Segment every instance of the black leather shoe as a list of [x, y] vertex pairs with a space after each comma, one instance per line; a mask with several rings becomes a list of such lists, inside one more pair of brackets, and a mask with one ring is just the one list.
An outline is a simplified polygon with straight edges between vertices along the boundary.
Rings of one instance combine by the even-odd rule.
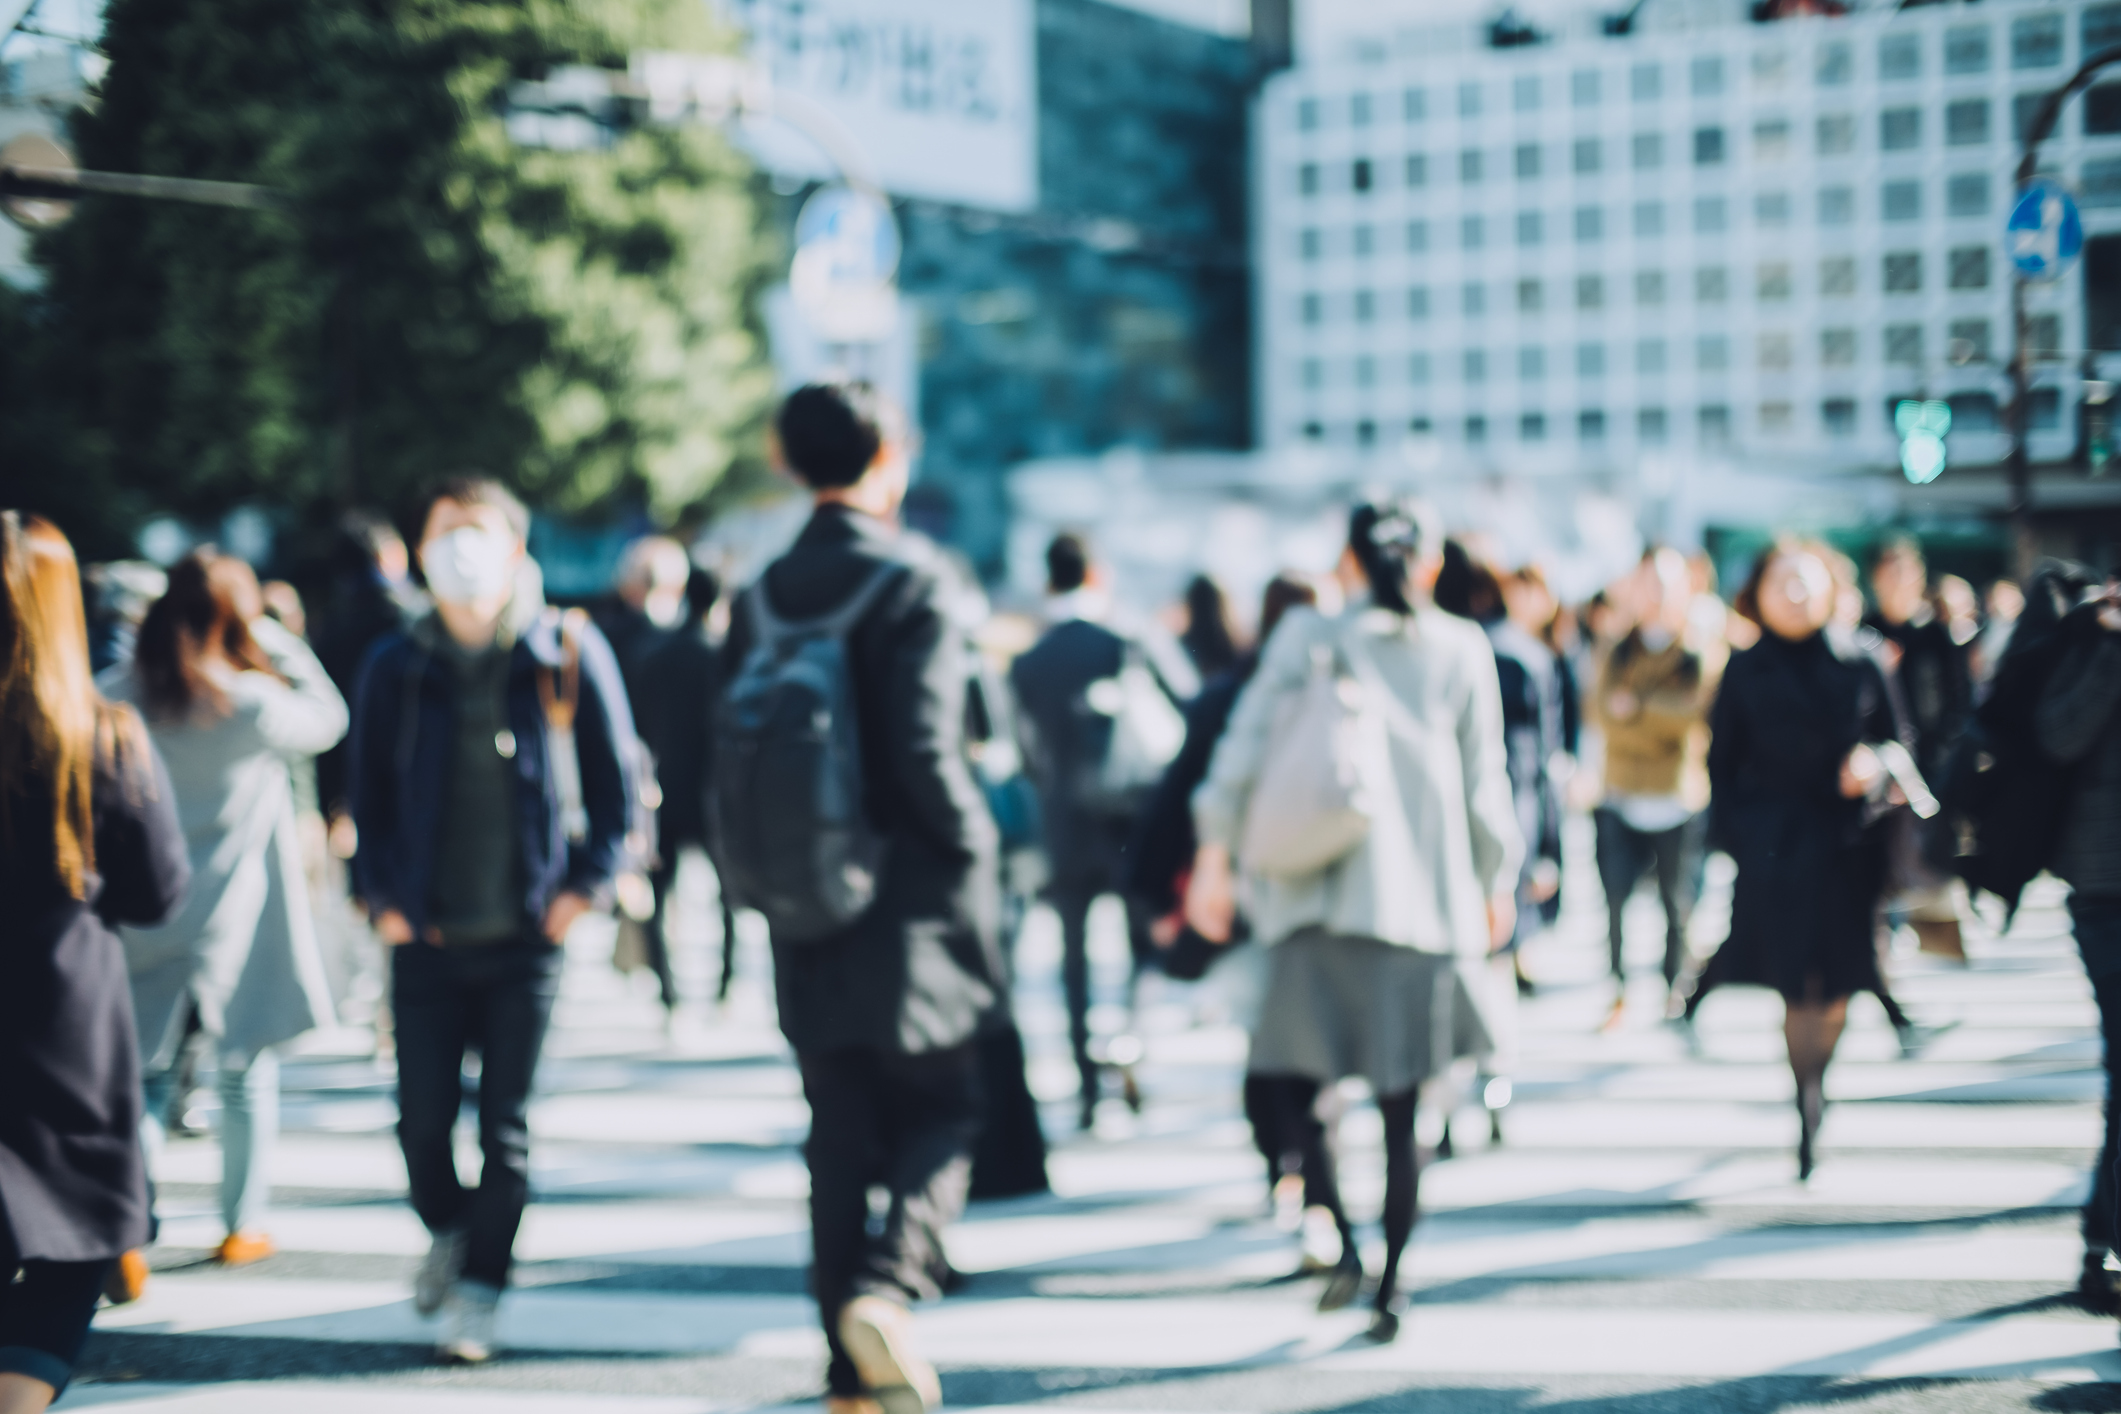
[[1359, 1257], [1351, 1251], [1344, 1254], [1333, 1270], [1320, 1297], [1317, 1309], [1322, 1313], [1340, 1310], [1352, 1304], [1361, 1291], [1364, 1275]]
[[1400, 1332], [1401, 1318], [1399, 1314], [1389, 1309], [1382, 1309], [1375, 1312], [1372, 1322], [1366, 1334], [1367, 1339], [1376, 1344], [1388, 1344], [1395, 1341]]
[[2085, 1251], [2077, 1294], [2079, 1301], [2088, 1311], [2109, 1316], [2121, 1314], [2121, 1262], [2112, 1251], [2103, 1247], [2094, 1247]]

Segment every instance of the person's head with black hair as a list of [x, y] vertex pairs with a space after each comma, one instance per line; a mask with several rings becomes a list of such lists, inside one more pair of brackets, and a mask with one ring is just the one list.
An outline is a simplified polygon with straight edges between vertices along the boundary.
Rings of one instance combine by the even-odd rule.
[[686, 621], [696, 624], [706, 620], [721, 597], [722, 585], [720, 577], [713, 571], [695, 563], [691, 568], [684, 592]]
[[1054, 537], [1046, 551], [1049, 592], [1056, 595], [1069, 594], [1086, 586], [1094, 576], [1094, 562], [1086, 539], [1073, 532], [1062, 532]]
[[1341, 577], [1345, 583], [1354, 577], [1358, 582], [1349, 587], [1367, 589], [1374, 606], [1404, 615], [1415, 613], [1416, 603], [1429, 597], [1443, 564], [1444, 538], [1440, 521], [1426, 503], [1414, 498], [1396, 498], [1358, 504], [1351, 513], [1348, 547], [1343, 557]]
[[775, 416], [774, 429], [779, 458], [789, 473], [812, 493], [819, 503], [838, 503], [887, 519], [895, 516], [905, 496], [909, 478], [904, 417], [895, 404], [864, 380], [810, 384], [791, 392]]

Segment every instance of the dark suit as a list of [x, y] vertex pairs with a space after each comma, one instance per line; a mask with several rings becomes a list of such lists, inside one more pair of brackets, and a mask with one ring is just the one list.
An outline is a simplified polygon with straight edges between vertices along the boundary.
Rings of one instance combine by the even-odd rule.
[[[797, 1055], [814, 1122], [805, 1153], [811, 1170], [815, 1289], [833, 1357], [828, 1377], [834, 1395], [856, 1396], [862, 1388], [835, 1330], [840, 1310], [854, 1295], [877, 1294], [901, 1301], [937, 1295], [941, 1230], [962, 1207], [980, 1111], [975, 1036], [999, 1000], [997, 834], [964, 752], [966, 648], [944, 611], [942, 583], [927, 551], [879, 521], [843, 507], [824, 505], [791, 548], [734, 607], [723, 676], [733, 681], [752, 643], [749, 596], [763, 592], [776, 615], [795, 622], [824, 616], [845, 603], [881, 569], [899, 576], [848, 636], [868, 813], [887, 843], [876, 902], [844, 932], [820, 941], [774, 945], [780, 1023]], [[880, 1232], [869, 1232], [870, 1187], [887, 1187], [892, 1199]]]
[[[657, 862], [649, 877], [656, 909], [646, 936], [650, 965], [657, 975], [665, 1007], [675, 1007], [679, 1000], [670, 958], [668, 905], [680, 853], [686, 846], [706, 847], [705, 797], [709, 784], [712, 741], [712, 718], [722, 688], [720, 647], [707, 639], [702, 623], [692, 623], [664, 635], [644, 654], [635, 671], [637, 687], [631, 686], [640, 734], [655, 760], [662, 800], [657, 812]], [[726, 895], [722, 900], [723, 964], [718, 995], [728, 995], [734, 923]]]

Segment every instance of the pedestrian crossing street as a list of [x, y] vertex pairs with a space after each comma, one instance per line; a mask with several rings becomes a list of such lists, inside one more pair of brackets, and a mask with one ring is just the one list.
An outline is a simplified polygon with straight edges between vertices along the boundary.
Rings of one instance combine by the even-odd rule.
[[[1361, 1311], [1317, 1315], [1315, 1283], [1291, 1280], [1298, 1240], [1268, 1215], [1264, 1179], [1237, 1104], [1245, 973], [1237, 958], [1200, 987], [1149, 986], [1143, 1000], [1145, 1112], [1107, 1101], [1094, 1135], [1075, 1137], [1052, 918], [1036, 912], [1021, 943], [1021, 1013], [1054, 1146], [1052, 1196], [976, 1205], [950, 1248], [969, 1285], [922, 1315], [922, 1336], [956, 1409], [1601, 1411], [1820, 1409], [2121, 1409], [2117, 1327], [2069, 1300], [2080, 1257], [2075, 1214], [2098, 1140], [2101, 1078], [2094, 1012], [2056, 888], [2043, 886], [2006, 940], [1975, 929], [1971, 969], [1897, 960], [1898, 994], [1921, 1021], [1956, 1024], [1919, 1061], [1904, 1062], [1875, 1003], [1860, 998], [1830, 1084], [1821, 1169], [1807, 1187], [1794, 1184], [1795, 1117], [1774, 997], [1732, 990], [1704, 1006], [1700, 1061], [1658, 1023], [1661, 920], [1643, 895], [1629, 921], [1641, 968], [1623, 1025], [1604, 1035], [1603, 912], [1587, 868], [1571, 867], [1568, 912], [1527, 957], [1541, 990], [1526, 1003], [1504, 1143], [1491, 1147], [1476, 1109], [1453, 1124], [1455, 1156], [1425, 1173], [1407, 1327], [1396, 1345], [1368, 1345]], [[266, 1410], [659, 1414], [816, 1408], [823, 1349], [805, 1287], [803, 1101], [769, 1016], [764, 947], [748, 937], [729, 1009], [697, 1008], [667, 1040], [644, 978], [615, 975], [599, 938], [578, 936], [535, 1111], [537, 1190], [500, 1327], [506, 1354], [475, 1371], [434, 1367], [407, 1285], [426, 1238], [404, 1204], [388, 1076], [353, 1030], [317, 1038], [290, 1065], [272, 1230], [282, 1254], [239, 1272], [208, 1266], [218, 1153], [209, 1139], [176, 1141], [163, 1174], [164, 1241], [146, 1299], [102, 1314], [69, 1406], [238, 1414]], [[1342, 1126], [1345, 1182], [1357, 1217], [1374, 1217], [1381, 1189], [1375, 1117], [1356, 1104]], [[703, 869], [683, 883], [701, 930], [686, 951], [692, 996], [706, 995], [711, 916]], [[1125, 945], [1105, 926], [1100, 976], [1116, 1002]], [[1714, 897], [1697, 918], [1697, 945], [1721, 936]]]

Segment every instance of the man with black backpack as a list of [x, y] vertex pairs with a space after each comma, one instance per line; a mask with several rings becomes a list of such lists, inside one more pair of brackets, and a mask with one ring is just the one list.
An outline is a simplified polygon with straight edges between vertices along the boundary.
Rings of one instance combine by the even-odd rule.
[[[940, 1235], [964, 1204], [980, 1110], [976, 1035], [998, 994], [996, 830], [966, 755], [965, 643], [951, 621], [931, 552], [895, 527], [909, 477], [905, 433], [898, 412], [865, 383], [804, 386], [785, 401], [775, 423], [781, 461], [814, 496], [814, 515], [795, 543], [735, 604], [724, 658], [726, 690], [715, 722], [711, 819], [723, 881], [735, 903], [761, 911], [771, 928], [780, 1024], [796, 1054], [813, 1120], [808, 1142], [816, 1297], [831, 1353], [827, 1407], [847, 1414], [874, 1405], [896, 1414], [937, 1408], [941, 1395], [934, 1369], [913, 1351], [910, 1302], [935, 1296], [948, 1273]], [[887, 1190], [889, 1207], [872, 1226], [870, 1191]]]
[[[1185, 738], [1180, 708], [1198, 689], [1197, 677], [1179, 652], [1117, 615], [1084, 540], [1063, 532], [1047, 550], [1049, 629], [1011, 667], [1011, 681], [1027, 724], [1028, 762], [1040, 799], [1051, 876], [1045, 893], [1060, 917], [1063, 937], [1063, 981], [1080, 1084], [1079, 1128], [1091, 1129], [1100, 1092], [1100, 1064], [1091, 1047], [1087, 917], [1098, 896], [1123, 893], [1125, 860], [1137, 819]], [[1147, 912], [1138, 902], [1128, 901], [1127, 921], [1136, 981], [1155, 955]], [[1129, 1105], [1140, 1106], [1127, 1046], [1116, 1043], [1108, 1058], [1120, 1068]]]

